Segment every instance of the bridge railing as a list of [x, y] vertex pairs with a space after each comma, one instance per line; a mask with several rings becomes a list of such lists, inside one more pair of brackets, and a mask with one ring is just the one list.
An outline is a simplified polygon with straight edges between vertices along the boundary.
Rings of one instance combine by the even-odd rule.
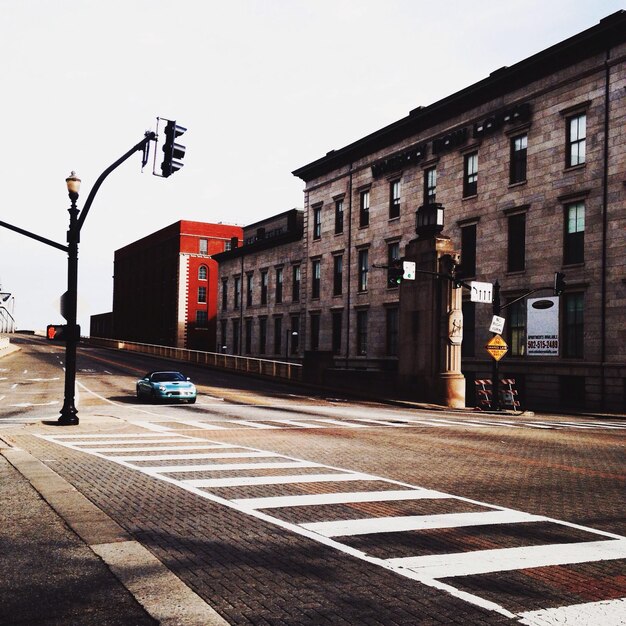
[[294, 381], [302, 381], [302, 365], [297, 363], [202, 351], [167, 346], [93, 337], [82, 339], [83, 343], [113, 349], [142, 353], [167, 359], [185, 362], [243, 373]]

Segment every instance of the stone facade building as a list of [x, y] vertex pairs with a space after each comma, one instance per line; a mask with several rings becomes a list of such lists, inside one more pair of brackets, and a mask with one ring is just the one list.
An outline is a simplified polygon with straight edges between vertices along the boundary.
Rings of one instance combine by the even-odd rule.
[[[299, 302], [292, 302], [283, 291], [283, 302], [263, 310], [268, 335], [291, 325], [288, 319], [298, 314], [298, 350], [332, 353], [335, 370], [371, 372], [371, 381], [392, 382], [406, 328], [400, 325], [401, 298], [405, 285], [397, 286], [386, 267], [405, 255], [406, 244], [415, 239], [416, 212], [421, 206], [442, 205], [445, 217], [444, 233], [462, 255], [457, 274], [466, 281], [499, 282], [509, 351], [501, 363], [501, 375], [515, 379], [525, 406], [548, 408], [573, 406], [624, 411], [626, 380], [626, 329], [624, 324], [626, 245], [626, 12], [620, 11], [585, 31], [512, 66], [494, 71], [489, 77], [431, 105], [415, 109], [404, 118], [294, 171], [305, 183], [302, 239], [246, 256], [246, 267], [220, 266], [220, 280], [229, 287], [238, 270], [242, 282], [265, 266], [269, 281], [280, 266], [284, 278], [298, 267], [300, 285]], [[492, 360], [485, 350], [493, 309], [491, 305], [472, 302], [464, 288], [462, 368], [468, 382], [467, 395], [471, 402], [475, 379], [490, 377]], [[528, 295], [552, 297], [555, 272], [565, 273], [566, 288], [558, 300], [558, 337], [549, 341], [543, 353], [527, 353]], [[243, 308], [239, 323], [254, 332], [257, 316]], [[225, 346], [234, 347], [228, 333], [229, 311], [220, 311]], [[245, 349], [234, 352], [260, 354], [253, 339]], [[253, 280], [253, 302], [260, 283]]]

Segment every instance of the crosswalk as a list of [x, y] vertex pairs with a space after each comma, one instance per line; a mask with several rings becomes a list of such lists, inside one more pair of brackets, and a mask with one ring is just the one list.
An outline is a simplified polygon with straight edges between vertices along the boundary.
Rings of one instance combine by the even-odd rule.
[[[620, 625], [626, 613], [626, 598], [607, 598], [574, 606], [565, 599], [562, 606], [532, 606], [522, 612], [506, 598], [473, 591], [477, 577], [504, 572], [528, 573], [535, 578], [545, 569], [626, 559], [626, 537], [572, 523], [490, 504], [361, 472], [321, 464], [268, 451], [209, 440], [179, 433], [146, 431], [135, 433], [37, 435], [42, 439], [113, 462], [267, 522], [423, 584], [436, 587], [466, 601], [531, 626], [568, 623]], [[454, 533], [454, 539], [445, 544], [446, 533]]]
[[279, 429], [327, 429], [332, 428], [355, 429], [378, 428], [439, 428], [462, 427], [470, 429], [483, 429], [497, 427], [505, 429], [526, 429], [588, 431], [588, 430], [613, 431], [626, 431], [626, 421], [592, 421], [588, 420], [572, 421], [539, 420], [472, 417], [442, 417], [430, 415], [416, 417], [402, 413], [395, 415], [391, 413], [380, 417], [360, 417], [358, 412], [322, 407], [314, 407], [315, 416], [300, 415], [297, 419], [275, 417], [276, 409], [272, 407], [246, 407], [246, 420], [236, 416], [241, 411], [241, 407], [221, 405], [221, 410], [226, 416], [218, 418], [198, 416], [194, 417], [170, 415], [126, 420], [137, 426], [159, 432], [187, 432], [195, 430], [219, 431], [223, 430], [242, 429], [274, 430]]

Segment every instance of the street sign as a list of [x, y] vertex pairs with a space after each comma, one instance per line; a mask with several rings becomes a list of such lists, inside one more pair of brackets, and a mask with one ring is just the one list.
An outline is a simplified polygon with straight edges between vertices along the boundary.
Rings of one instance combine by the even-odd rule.
[[508, 346], [502, 337], [498, 333], [489, 340], [485, 346], [487, 352], [491, 355], [494, 360], [498, 361], [503, 358], [508, 351]]
[[492, 291], [493, 287], [491, 283], [472, 281], [470, 281], [470, 287], [471, 291], [470, 298], [471, 302], [488, 303], [492, 303], [493, 299]]
[[411, 261], [403, 261], [403, 279], [408, 280], [415, 280], [416, 271], [416, 263]]
[[490, 332], [495, 333], [499, 335], [503, 332], [505, 320], [506, 319], [499, 316], [494, 315], [489, 329]]

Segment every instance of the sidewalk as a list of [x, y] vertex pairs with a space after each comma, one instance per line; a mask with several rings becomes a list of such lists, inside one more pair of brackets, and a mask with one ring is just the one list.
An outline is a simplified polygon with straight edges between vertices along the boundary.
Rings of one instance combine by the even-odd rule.
[[[0, 625], [85, 626], [145, 626], [158, 624], [188, 626], [228, 626], [226, 622], [207, 604], [110, 518], [50, 468], [27, 452], [11, 445], [9, 431], [4, 431], [0, 437], [0, 589]], [[96, 419], [86, 419], [88, 431], [93, 433]], [[57, 427], [43, 425], [30, 432], [49, 431]], [[79, 435], [81, 426], [71, 432]]]

